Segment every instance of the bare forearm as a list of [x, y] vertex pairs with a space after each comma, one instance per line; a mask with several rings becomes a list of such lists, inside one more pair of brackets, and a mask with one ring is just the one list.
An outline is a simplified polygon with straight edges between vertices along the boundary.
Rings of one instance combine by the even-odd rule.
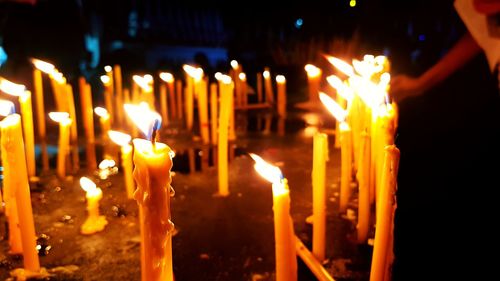
[[464, 65], [481, 52], [481, 49], [469, 33], [468, 33], [463, 36], [441, 60], [419, 77], [421, 83], [424, 91], [440, 83]]

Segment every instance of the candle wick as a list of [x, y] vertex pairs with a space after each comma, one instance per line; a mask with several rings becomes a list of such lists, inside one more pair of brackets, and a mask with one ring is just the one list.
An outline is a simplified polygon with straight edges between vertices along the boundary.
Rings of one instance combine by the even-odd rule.
[[157, 129], [154, 128], [152, 132], [151, 140], [153, 151], [155, 151], [156, 145], [157, 131], [158, 133]]

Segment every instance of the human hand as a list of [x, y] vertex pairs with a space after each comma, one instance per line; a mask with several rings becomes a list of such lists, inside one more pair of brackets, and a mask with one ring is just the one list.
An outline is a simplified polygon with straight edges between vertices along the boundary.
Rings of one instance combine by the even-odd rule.
[[398, 103], [405, 99], [409, 97], [421, 95], [424, 91], [423, 83], [420, 82], [420, 79], [412, 77], [405, 75], [399, 75], [392, 78], [391, 79], [389, 92], [391, 97]]

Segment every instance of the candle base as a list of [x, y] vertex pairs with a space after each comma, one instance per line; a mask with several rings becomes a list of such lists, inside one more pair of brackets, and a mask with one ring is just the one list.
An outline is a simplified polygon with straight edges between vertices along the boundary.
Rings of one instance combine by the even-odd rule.
[[40, 268], [40, 271], [33, 271], [22, 268], [17, 268], [10, 271], [10, 276], [14, 278], [14, 280], [21, 280], [42, 279], [46, 279], [50, 277], [49, 273], [44, 267]]
[[87, 218], [83, 225], [81, 227], [81, 234], [89, 235], [98, 232], [102, 231], [108, 223], [105, 217], [106, 216], [99, 216], [95, 218]]

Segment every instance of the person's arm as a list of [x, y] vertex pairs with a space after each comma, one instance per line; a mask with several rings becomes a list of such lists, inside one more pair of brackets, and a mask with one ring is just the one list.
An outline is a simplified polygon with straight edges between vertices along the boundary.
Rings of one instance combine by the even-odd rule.
[[439, 61], [420, 76], [415, 78], [404, 75], [394, 77], [391, 82], [391, 95], [396, 101], [400, 101], [408, 97], [419, 95], [443, 81], [456, 71], [462, 67], [474, 57], [481, 52], [481, 48], [474, 40], [468, 32], [454, 45], [446, 55], [442, 57]]

